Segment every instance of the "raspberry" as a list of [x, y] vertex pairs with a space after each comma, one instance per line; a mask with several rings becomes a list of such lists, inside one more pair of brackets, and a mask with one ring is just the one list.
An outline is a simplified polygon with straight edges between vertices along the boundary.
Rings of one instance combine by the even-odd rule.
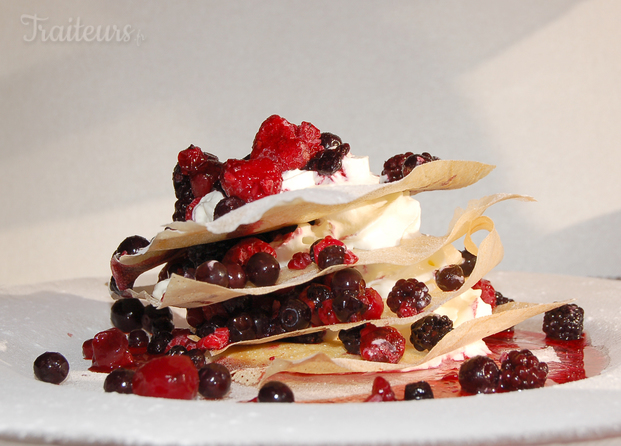
[[422, 318], [415, 322], [411, 326], [411, 332], [410, 341], [418, 351], [430, 350], [448, 333], [453, 329], [453, 322], [446, 316], [441, 316], [433, 314]]
[[386, 303], [390, 309], [400, 317], [407, 317], [415, 315], [421, 312], [431, 301], [431, 296], [427, 287], [424, 283], [412, 278], [408, 279], [401, 279], [396, 282], [388, 296]]
[[166, 353], [169, 352], [172, 347], [179, 346], [183, 346], [187, 350], [192, 350], [197, 348], [197, 343], [188, 337], [193, 333], [188, 329], [174, 329], [172, 333], [173, 334], [173, 338], [168, 344], [165, 350]]
[[379, 376], [374, 379], [371, 395], [364, 402], [374, 402], [397, 401], [396, 397], [389, 383], [385, 378]]
[[392, 327], [377, 327], [372, 324], [367, 324], [360, 334], [360, 352], [363, 359], [370, 361], [377, 362], [398, 363], [405, 351], [405, 338], [401, 335], [399, 331]]
[[529, 350], [524, 349], [519, 351], [517, 350], [509, 352], [506, 357], [502, 360], [500, 370], [500, 389], [506, 391], [510, 391], [539, 388], [544, 386], [548, 372], [548, 365], [544, 362], [539, 362], [538, 358]]
[[333, 299], [327, 299], [319, 304], [317, 307], [317, 313], [320, 320], [323, 325], [330, 325], [337, 324], [340, 322], [337, 317], [334, 311], [333, 306]]
[[298, 126], [289, 122], [280, 116], [272, 115], [263, 122], [255, 137], [250, 159], [261, 159], [268, 158], [275, 162], [283, 171], [303, 168], [316, 154], [324, 150], [321, 144], [321, 133], [316, 127], [309, 123], [303, 122]]
[[280, 192], [282, 184], [282, 170], [275, 162], [267, 158], [262, 158], [258, 159], [242, 160], [231, 159], [225, 162], [220, 178], [221, 186], [228, 197], [235, 196], [247, 203], [267, 196], [276, 194]]
[[112, 328], [96, 334], [93, 339], [92, 346], [93, 351], [92, 356], [92, 368], [97, 371], [111, 371], [117, 368], [128, 367], [134, 364], [134, 360], [129, 350], [129, 344], [126, 336], [119, 328]]
[[176, 355], [172, 356], [164, 356], [152, 359], [139, 368], [135, 373], [132, 380], [133, 393], [142, 396], [157, 397], [175, 399], [192, 399], [198, 394], [198, 372], [191, 359], [183, 355]]
[[485, 279], [481, 279], [471, 288], [481, 290], [481, 300], [486, 303], [490, 305], [493, 309], [497, 306], [496, 299], [496, 294], [495, 290], [490, 281]]
[[291, 260], [289, 261], [287, 265], [289, 269], [298, 270], [303, 270], [312, 263], [309, 253], [303, 252], [298, 252], [293, 255]]
[[273, 247], [267, 243], [255, 237], [250, 237], [243, 239], [227, 251], [221, 263], [226, 264], [236, 264], [244, 267], [252, 256], [260, 252], [264, 252], [276, 257], [276, 253]]
[[205, 173], [208, 162], [217, 162], [218, 158], [214, 155], [204, 152], [198, 147], [191, 145], [189, 147], [178, 154], [178, 163], [182, 174], [190, 176], [201, 173]]
[[543, 321], [543, 330], [548, 338], [567, 341], [580, 339], [582, 335], [584, 318], [584, 310], [576, 304], [567, 304], [545, 313]]
[[366, 288], [363, 293], [359, 294], [359, 299], [366, 305], [367, 309], [361, 315], [361, 320], [367, 320], [380, 319], [384, 309], [384, 302], [381, 296], [375, 289], [371, 288]]
[[491, 359], [485, 356], [476, 356], [465, 361], [460, 367], [458, 378], [460, 384], [463, 391], [471, 394], [484, 393], [495, 393], [498, 387], [500, 376], [500, 372], [496, 363]]
[[217, 327], [213, 333], [201, 338], [197, 345], [197, 348], [203, 351], [208, 350], [218, 350], [225, 347], [229, 342], [229, 329], [225, 327]]
[[317, 262], [319, 257], [319, 253], [324, 249], [329, 246], [333, 246], [334, 245], [344, 247], [345, 245], [343, 242], [328, 235], [325, 238], [317, 240], [311, 245], [309, 253], [312, 261]]

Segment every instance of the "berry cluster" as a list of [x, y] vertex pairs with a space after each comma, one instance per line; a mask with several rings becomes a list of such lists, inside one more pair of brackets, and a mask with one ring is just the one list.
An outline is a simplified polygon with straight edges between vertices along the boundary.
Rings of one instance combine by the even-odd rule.
[[396, 155], [388, 159], [384, 164], [382, 172], [382, 177], [385, 182], [392, 182], [400, 180], [405, 177], [415, 169], [419, 165], [440, 159], [424, 151], [422, 154], [414, 154], [410, 151], [405, 153]]
[[[397, 398], [389, 382], [385, 378], [378, 376], [373, 381], [371, 394], [365, 399], [365, 402], [378, 402], [397, 401]], [[434, 395], [430, 385], [425, 381], [420, 381], [416, 382], [410, 383], [405, 386], [404, 399], [405, 401], [412, 400], [433, 399]]]

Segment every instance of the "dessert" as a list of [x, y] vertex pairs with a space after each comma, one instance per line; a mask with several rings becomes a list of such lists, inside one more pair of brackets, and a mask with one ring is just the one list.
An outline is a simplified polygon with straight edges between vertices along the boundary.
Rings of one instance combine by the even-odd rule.
[[[173, 176], [176, 200], [173, 221], [150, 241], [135, 235], [123, 241], [112, 256], [110, 290], [115, 300], [110, 317], [114, 328], [100, 332], [84, 345], [84, 357], [92, 360], [92, 370], [110, 372], [123, 367], [136, 373], [115, 374], [109, 383], [110, 391], [126, 392], [130, 382], [134, 394], [189, 399], [199, 394], [206, 398], [221, 398], [227, 394], [231, 381], [260, 389], [257, 401], [295, 401], [290, 389], [276, 378], [284, 376], [331, 380], [350, 374], [390, 372], [407, 373], [459, 364], [469, 358], [484, 362], [495, 378], [485, 381], [484, 391], [505, 391], [542, 386], [546, 379], [548, 368], [524, 351], [498, 358], [483, 339], [504, 332], [525, 319], [563, 307], [564, 302], [541, 305], [513, 302], [503, 296], [484, 277], [502, 258], [502, 246], [492, 220], [483, 215], [487, 208], [503, 200], [531, 198], [501, 193], [470, 202], [466, 208], [457, 210], [445, 236], [420, 234], [421, 208], [414, 195], [425, 191], [455, 189], [473, 184], [489, 173], [493, 166], [467, 161], [445, 161], [426, 153], [395, 155], [385, 162], [382, 175], [371, 174], [367, 158], [353, 156], [349, 145], [332, 133], [323, 133], [310, 123], [293, 124], [274, 114], [261, 125], [248, 158], [223, 161], [193, 145], [179, 153]], [[397, 398], [389, 382], [377, 376], [367, 401], [390, 401]], [[416, 384], [396, 392], [410, 399], [429, 398], [434, 392], [433, 385]], [[187, 326], [175, 328], [169, 307], [185, 308]], [[144, 272], [161, 267], [155, 284], [135, 285]], [[525, 361], [532, 379], [526, 384], [512, 379]], [[477, 394], [480, 388], [464, 380], [464, 391]], [[184, 377], [162, 391], [171, 374]], [[472, 238], [479, 230], [487, 234], [477, 246]], [[562, 316], [549, 323], [552, 333], [563, 331], [555, 326]], [[475, 366], [468, 376], [479, 376]]]

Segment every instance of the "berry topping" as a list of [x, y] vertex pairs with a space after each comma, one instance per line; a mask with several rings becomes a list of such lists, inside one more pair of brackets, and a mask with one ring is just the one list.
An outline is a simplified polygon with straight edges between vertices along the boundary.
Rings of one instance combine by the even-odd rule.
[[190, 350], [182, 354], [190, 358], [194, 364], [197, 370], [199, 370], [206, 365], [206, 361], [204, 353], [199, 349], [197, 347], [196, 349]]
[[136, 329], [131, 331], [127, 336], [128, 340], [128, 347], [131, 354], [136, 355], [143, 354], [147, 352], [147, 348], [149, 343], [149, 336], [144, 330], [140, 329]]
[[286, 301], [280, 308], [279, 317], [280, 326], [287, 332], [305, 329], [310, 326], [312, 313], [308, 305], [299, 299], [291, 298]]
[[332, 308], [337, 318], [341, 322], [353, 322], [362, 320], [362, 315], [368, 308], [363, 301], [359, 298], [360, 294], [358, 294], [353, 291], [346, 290], [341, 292], [335, 296], [332, 302]]
[[508, 353], [501, 362], [500, 371], [500, 389], [506, 391], [510, 391], [539, 388], [544, 386], [548, 372], [548, 365], [544, 362], [539, 362], [538, 358], [529, 350], [515, 350]]
[[335, 245], [330, 245], [321, 250], [316, 258], [316, 262], [319, 268], [323, 269], [327, 268], [331, 266], [343, 264], [345, 263], [345, 256], [346, 250], [343, 246]]
[[360, 355], [360, 333], [366, 326], [366, 324], [362, 324], [350, 329], [339, 330], [338, 337], [342, 343], [348, 353], [356, 355]]
[[241, 313], [230, 318], [227, 322], [227, 327], [229, 331], [229, 337], [231, 342], [237, 342], [247, 340], [252, 340], [257, 338], [256, 329], [253, 317], [247, 313]]
[[35, 377], [41, 381], [55, 384], [59, 384], [65, 380], [69, 372], [69, 364], [66, 358], [61, 354], [57, 352], [45, 352], [35, 359], [33, 366]]
[[393, 156], [386, 161], [383, 166], [382, 177], [384, 178], [384, 182], [392, 182], [400, 180], [406, 176], [416, 167], [422, 164], [440, 159], [424, 151], [421, 155], [410, 152], [406, 152], [406, 153]]
[[124, 394], [133, 394], [132, 381], [134, 373], [133, 371], [125, 369], [116, 369], [109, 373], [105, 378], [103, 387], [105, 392], [109, 393], [114, 392]]
[[316, 155], [304, 166], [303, 170], [309, 170], [316, 171], [319, 175], [329, 176], [333, 175], [342, 168], [342, 160], [350, 152], [350, 145], [346, 143], [338, 146], [336, 148], [320, 152]]
[[197, 395], [198, 389], [198, 372], [194, 364], [187, 356], [181, 355], [174, 356], [163, 356], [152, 359], [140, 367], [135, 373], [132, 380], [132, 385], [134, 393], [142, 396], [157, 397], [173, 399], [192, 399]]
[[393, 401], [397, 401], [396, 397], [389, 383], [385, 378], [379, 376], [374, 379], [372, 389], [371, 395], [364, 402], [378, 402]]
[[128, 340], [125, 334], [117, 328], [112, 328], [98, 333], [94, 336], [92, 345], [93, 349], [92, 366], [94, 370], [101, 371], [110, 371], [114, 369], [133, 365], [134, 361], [129, 349]]
[[155, 321], [161, 320], [165, 320], [172, 321], [173, 317], [171, 309], [169, 308], [156, 309], [153, 305], [147, 305], [144, 307], [144, 311], [142, 319], [142, 328], [149, 332], [153, 332], [153, 325]]
[[144, 307], [141, 301], [136, 298], [123, 298], [115, 301], [111, 308], [111, 320], [112, 324], [123, 332], [128, 333], [135, 329], [138, 329], [142, 327], [142, 319], [144, 312]]
[[292, 257], [292, 258], [288, 263], [287, 268], [295, 270], [302, 270], [309, 266], [312, 262], [311, 258], [309, 253], [303, 252], [296, 252]]
[[196, 268], [195, 277], [196, 280], [213, 284], [225, 287], [229, 287], [229, 276], [227, 267], [222, 263], [215, 260], [210, 260], [201, 264]]
[[213, 218], [215, 220], [228, 213], [238, 208], [242, 207], [245, 203], [243, 199], [233, 196], [231, 197], [226, 197], [219, 201], [216, 205], [214, 209], [214, 213]]
[[316, 127], [307, 122], [303, 122], [298, 126], [277, 115], [272, 115], [263, 122], [255, 137], [250, 159], [270, 159], [279, 165], [282, 171], [302, 168], [319, 152], [325, 150], [321, 144], [321, 133]]
[[453, 329], [453, 322], [446, 316], [433, 315], [426, 316], [418, 320], [411, 325], [411, 332], [410, 341], [417, 350], [420, 351], [430, 350], [447, 334]]
[[433, 399], [434, 395], [431, 387], [428, 382], [424, 381], [420, 381], [418, 382], [410, 383], [405, 386], [404, 396], [404, 400], [412, 400]]
[[280, 265], [277, 259], [269, 253], [265, 252], [258, 252], [249, 259], [245, 266], [245, 271], [249, 281], [258, 287], [274, 285], [277, 281], [280, 273]]
[[342, 139], [338, 135], [328, 132], [322, 132], [320, 136], [321, 145], [327, 150], [336, 148], [342, 144]]
[[229, 264], [235, 264], [245, 266], [249, 259], [254, 255], [260, 252], [264, 252], [269, 254], [275, 258], [276, 257], [276, 253], [273, 247], [267, 243], [255, 237], [249, 237], [243, 239], [227, 251], [222, 261], [228, 267]]
[[231, 385], [231, 376], [229, 370], [224, 365], [216, 363], [209, 363], [200, 369], [198, 373], [199, 381], [198, 392], [204, 397], [208, 399], [222, 399], [228, 392]]
[[82, 347], [83, 358], [88, 360], [92, 360], [93, 350], [92, 344], [93, 340], [91, 339], [87, 339], [89, 340], [84, 341]]
[[228, 273], [229, 283], [228, 287], [236, 289], [240, 288], [244, 288], [248, 280], [245, 272], [242, 266], [235, 263], [226, 264]]
[[222, 188], [227, 196], [235, 196], [247, 203], [257, 200], [261, 198], [279, 193], [282, 185], [282, 171], [275, 162], [267, 158], [262, 158], [258, 159], [242, 160], [230, 159], [224, 165], [220, 180]]
[[401, 279], [396, 282], [387, 298], [386, 303], [391, 310], [399, 317], [407, 317], [415, 315], [419, 313], [431, 303], [431, 296], [427, 287], [424, 282], [421, 282], [413, 278], [409, 279]]
[[147, 347], [147, 353], [154, 356], [161, 355], [165, 354], [169, 344], [174, 337], [172, 333], [167, 331], [163, 331], [153, 335]]
[[492, 309], [496, 307], [496, 294], [495, 290], [490, 281], [485, 279], [480, 279], [476, 284], [471, 287], [474, 289], [481, 289], [481, 294], [480, 298], [486, 303], [492, 306]]
[[230, 336], [229, 329], [225, 327], [217, 327], [212, 333], [201, 338], [201, 339], [198, 343], [198, 348], [203, 351], [208, 350], [218, 350], [223, 348], [230, 343]]
[[276, 402], [290, 403], [294, 402], [294, 395], [291, 389], [284, 383], [277, 381], [271, 381], [264, 384], [260, 389], [258, 393], [257, 401], [269, 403]]
[[145, 238], [141, 236], [135, 235], [126, 238], [121, 242], [115, 251], [114, 256], [135, 255], [141, 249], [149, 245], [149, 241]]
[[408, 157], [404, 160], [402, 171], [403, 173], [403, 177], [407, 176], [415, 168], [420, 165], [433, 161], [440, 159], [434, 156], [433, 156], [426, 152], [421, 153], [423, 154], [418, 154], [412, 155]]
[[351, 292], [356, 296], [364, 291], [366, 284], [361, 273], [357, 270], [353, 268], [346, 268], [333, 273], [330, 285], [334, 295], [338, 295], [346, 291]]
[[361, 320], [367, 320], [380, 319], [384, 309], [384, 302], [381, 296], [375, 289], [368, 287], [358, 296], [363, 303], [366, 307], [366, 309], [361, 315]]
[[320, 320], [323, 325], [331, 325], [339, 323], [339, 319], [337, 317], [333, 308], [334, 299], [329, 299], [320, 303], [317, 308], [317, 313]]
[[473, 255], [469, 251], [465, 250], [460, 251], [463, 259], [463, 261], [460, 265], [465, 277], [469, 277], [471, 274], [476, 264], [477, 256]]
[[209, 163], [217, 162], [218, 158], [214, 155], [204, 152], [198, 147], [191, 145], [189, 147], [178, 154], [178, 164], [182, 174], [190, 176], [197, 174], [204, 173], [208, 168]]
[[553, 310], [546, 312], [543, 321], [543, 330], [548, 338], [567, 341], [580, 339], [583, 332], [584, 310], [576, 304], [567, 304]]
[[458, 290], [465, 283], [465, 275], [460, 265], [447, 265], [435, 271], [435, 278], [437, 286], [443, 291], [448, 292]]
[[336, 246], [345, 247], [344, 243], [339, 240], [334, 238], [331, 236], [326, 236], [325, 238], [316, 240], [311, 246], [309, 252], [312, 261], [317, 263], [320, 252], [329, 246]]
[[463, 391], [470, 394], [485, 393], [495, 393], [498, 387], [500, 376], [500, 372], [496, 363], [491, 359], [485, 356], [476, 356], [465, 361], [460, 367], [458, 378], [460, 384]]
[[505, 296], [501, 293], [497, 291], [495, 292], [496, 304], [497, 306], [506, 304], [512, 302], [514, 302], [514, 300]]
[[360, 331], [360, 353], [363, 359], [370, 361], [377, 362], [398, 363], [405, 351], [405, 339], [398, 330], [392, 327], [376, 327], [372, 324], [367, 324], [365, 328]]

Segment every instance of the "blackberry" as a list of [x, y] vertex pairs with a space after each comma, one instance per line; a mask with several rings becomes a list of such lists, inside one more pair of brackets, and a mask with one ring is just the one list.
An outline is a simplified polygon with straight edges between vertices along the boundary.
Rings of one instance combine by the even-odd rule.
[[405, 386], [404, 400], [412, 400], [433, 399], [434, 395], [431, 387], [428, 382], [424, 381], [420, 381], [418, 382], [410, 383]]
[[420, 313], [424, 308], [430, 304], [431, 300], [431, 296], [427, 287], [424, 282], [420, 282], [413, 278], [408, 279], [401, 279], [396, 282], [387, 298], [386, 303], [390, 309], [400, 317], [408, 317]]
[[385, 177], [385, 182], [392, 182], [397, 181], [403, 178], [403, 164], [407, 158], [414, 154], [411, 152], [407, 152], [403, 154], [396, 155], [390, 158], [384, 163], [382, 172], [381, 173], [382, 177]]
[[435, 271], [435, 278], [438, 288], [446, 292], [458, 290], [465, 283], [465, 275], [460, 265], [447, 265]]
[[506, 304], [512, 302], [514, 302], [514, 299], [506, 297], [501, 293], [497, 291], [495, 291], [496, 303], [497, 306]]
[[576, 304], [567, 304], [545, 313], [543, 321], [543, 330], [548, 338], [567, 341], [580, 339], [582, 335], [584, 318], [584, 310]]
[[318, 172], [321, 175], [329, 176], [333, 175], [342, 168], [342, 161], [345, 155], [349, 153], [350, 149], [350, 145], [346, 143], [345, 144], [341, 144], [334, 148], [320, 152], [313, 157], [303, 168], [303, 170], [310, 170]]
[[421, 153], [423, 154], [415, 154], [405, 159], [402, 169], [403, 177], [407, 176], [415, 168], [420, 165], [433, 161], [440, 159], [426, 152]]
[[433, 314], [422, 318], [418, 320], [411, 325], [411, 332], [410, 341], [418, 351], [430, 350], [448, 333], [453, 329], [453, 322], [446, 316], [441, 316]]
[[496, 363], [491, 359], [485, 356], [476, 356], [465, 361], [460, 367], [458, 376], [458, 380], [463, 391], [471, 394], [484, 393], [495, 393], [498, 387], [500, 376], [500, 371]]
[[508, 353], [506, 357], [502, 360], [500, 368], [500, 389], [506, 391], [511, 391], [544, 387], [548, 372], [548, 365], [544, 362], [539, 362], [538, 358], [529, 350], [524, 349], [519, 351], [515, 350]]
[[328, 132], [322, 132], [320, 136], [321, 141], [321, 145], [323, 146], [325, 150], [332, 149], [336, 148], [342, 144], [342, 139], [338, 135]]

